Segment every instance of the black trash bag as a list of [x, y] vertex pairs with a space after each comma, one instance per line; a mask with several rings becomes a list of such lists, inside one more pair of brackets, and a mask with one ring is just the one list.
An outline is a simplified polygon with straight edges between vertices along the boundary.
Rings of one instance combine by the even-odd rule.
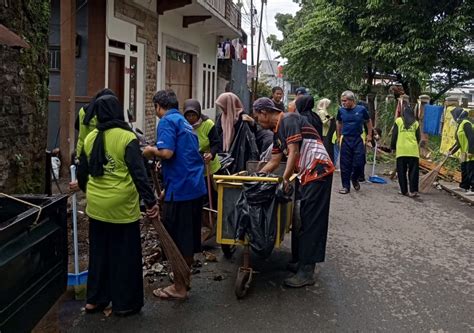
[[289, 184], [289, 188], [285, 191], [284, 187], [284, 183], [282, 181], [277, 187], [275, 194], [276, 199], [278, 203], [286, 203], [292, 201], [292, 197], [294, 192], [294, 188], [293, 185]]
[[244, 240], [246, 235], [248, 236], [251, 249], [258, 255], [265, 258], [269, 256], [273, 250], [277, 235], [277, 204], [275, 194], [278, 184], [267, 182], [251, 182], [243, 184], [243, 190], [237, 202], [233, 213], [228, 216], [235, 230], [235, 239]]
[[256, 144], [256, 139], [254, 134], [251, 130], [247, 122], [242, 121], [236, 134], [231, 146], [229, 150], [230, 155], [234, 160], [232, 164], [229, 168], [230, 173], [236, 173], [245, 170], [247, 161], [252, 160], [259, 160], [259, 153], [258, 148]]

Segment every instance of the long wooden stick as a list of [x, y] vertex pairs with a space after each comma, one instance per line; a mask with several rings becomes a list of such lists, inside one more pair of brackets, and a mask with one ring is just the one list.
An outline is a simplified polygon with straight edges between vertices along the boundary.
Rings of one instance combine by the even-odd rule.
[[205, 163], [207, 179], [208, 195], [209, 206], [210, 210], [208, 211], [209, 218], [209, 222], [211, 229], [212, 230], [214, 226], [213, 215], [212, 211], [211, 210], [213, 210], [212, 196], [211, 185], [212, 187], [211, 180], [211, 175], [209, 169], [209, 163]]

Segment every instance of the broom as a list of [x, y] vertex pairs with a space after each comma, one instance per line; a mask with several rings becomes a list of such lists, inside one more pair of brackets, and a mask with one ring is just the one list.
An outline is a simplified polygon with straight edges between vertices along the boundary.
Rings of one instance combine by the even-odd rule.
[[419, 190], [423, 193], [428, 193], [432, 188], [433, 184], [436, 180], [441, 169], [445, 162], [447, 161], [451, 154], [451, 150], [446, 157], [432, 170], [425, 175], [420, 178]]
[[[191, 286], [190, 285], [190, 276], [191, 274], [190, 269], [176, 245], [161, 221], [159, 213], [157, 218], [151, 219], [160, 240], [164, 254], [170, 263], [174, 278], [175, 281], [178, 281], [187, 287]], [[155, 165], [154, 163], [150, 170], [156, 193], [159, 199], [161, 193], [157, 174], [155, 170]]]

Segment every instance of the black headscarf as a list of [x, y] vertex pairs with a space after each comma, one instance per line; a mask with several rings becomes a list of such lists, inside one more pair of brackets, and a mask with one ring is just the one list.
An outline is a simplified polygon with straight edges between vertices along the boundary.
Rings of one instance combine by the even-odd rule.
[[85, 116], [83, 120], [83, 124], [85, 125], [89, 125], [89, 124], [92, 119], [96, 114], [95, 110], [94, 109], [94, 104], [97, 99], [103, 96], [112, 95], [110, 96], [115, 96], [114, 92], [111, 90], [107, 88], [100, 90], [91, 101], [89, 104], [84, 107], [85, 112]]
[[105, 95], [95, 100], [94, 105], [94, 111], [97, 116], [98, 121], [97, 130], [99, 131], [95, 139], [89, 161], [89, 172], [91, 176], [96, 177], [103, 176], [104, 172], [103, 166], [107, 164], [107, 160], [105, 155], [104, 140], [104, 131], [114, 128], [121, 128], [125, 130], [132, 131], [129, 125], [124, 120], [123, 109], [121, 104], [115, 95]]
[[314, 98], [310, 95], [302, 95], [304, 96], [299, 96], [295, 103], [297, 111], [308, 120], [308, 121], [316, 130], [321, 137], [323, 130], [323, 124], [320, 117], [313, 111], [315, 105]]
[[414, 110], [408, 105], [404, 107], [404, 108], [401, 116], [404, 124], [405, 129], [409, 129], [413, 124], [416, 120], [416, 116], [415, 118]]
[[313, 112], [312, 111], [315, 105], [314, 99], [312, 96], [308, 95], [303, 95], [298, 98], [295, 103], [296, 105], [296, 107], [299, 113], [303, 113], [307, 111]]
[[194, 99], [186, 99], [184, 103], [184, 114], [188, 112], [193, 112], [197, 114], [202, 120], [203, 121], [205, 121], [210, 118], [206, 116], [207, 115], [202, 114], [200, 102]]
[[451, 114], [454, 120], [458, 123], [459, 123], [463, 120], [468, 117], [468, 112], [466, 112], [463, 108], [459, 107], [457, 107], [451, 111]]

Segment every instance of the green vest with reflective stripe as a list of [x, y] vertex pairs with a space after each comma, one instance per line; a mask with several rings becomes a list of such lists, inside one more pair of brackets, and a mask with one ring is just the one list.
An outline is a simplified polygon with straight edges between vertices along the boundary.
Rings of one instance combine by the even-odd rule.
[[[458, 141], [460, 146], [460, 150], [461, 154], [467, 154], [469, 150], [469, 144], [467, 136], [464, 130], [465, 123], [469, 123], [472, 127], [472, 123], [467, 119], [464, 119], [459, 125], [457, 130], [456, 133], [456, 137]], [[465, 161], [469, 161], [474, 160], [474, 157], [468, 158], [467, 156], [462, 159]]]
[[397, 126], [398, 130], [398, 135], [396, 145], [396, 157], [415, 157], [419, 158], [419, 148], [418, 143], [416, 137], [416, 132], [419, 126], [418, 121], [415, 121], [407, 130], [404, 125], [403, 120], [400, 116], [395, 122]]
[[[210, 143], [208, 135], [210, 131], [214, 125], [214, 122], [210, 119], [206, 119], [208, 120], [203, 121], [198, 128], [194, 129], [195, 132], [198, 137], [199, 145], [199, 149], [201, 153], [210, 152]], [[217, 154], [216, 155], [213, 160], [209, 163], [209, 173], [213, 174], [218, 171], [221, 167]]]
[[96, 128], [97, 124], [97, 118], [95, 115], [90, 121], [89, 125], [84, 125], [83, 123], [85, 116], [85, 111], [82, 107], [79, 111], [79, 130], [78, 139], [76, 147], [76, 155], [78, 158], [81, 154], [84, 143], [84, 141], [88, 134], [94, 130]]
[[[108, 162], [104, 167], [104, 175], [99, 177], [94, 177], [89, 175], [86, 192], [87, 202], [86, 212], [89, 217], [105, 222], [116, 223], [129, 223], [134, 222], [140, 219], [139, 196], [125, 161], [125, 151], [128, 144], [137, 138], [134, 133], [120, 128], [112, 128], [104, 132], [104, 142], [105, 154]], [[89, 160], [98, 131], [96, 128], [85, 138], [84, 145], [84, 152]]]

